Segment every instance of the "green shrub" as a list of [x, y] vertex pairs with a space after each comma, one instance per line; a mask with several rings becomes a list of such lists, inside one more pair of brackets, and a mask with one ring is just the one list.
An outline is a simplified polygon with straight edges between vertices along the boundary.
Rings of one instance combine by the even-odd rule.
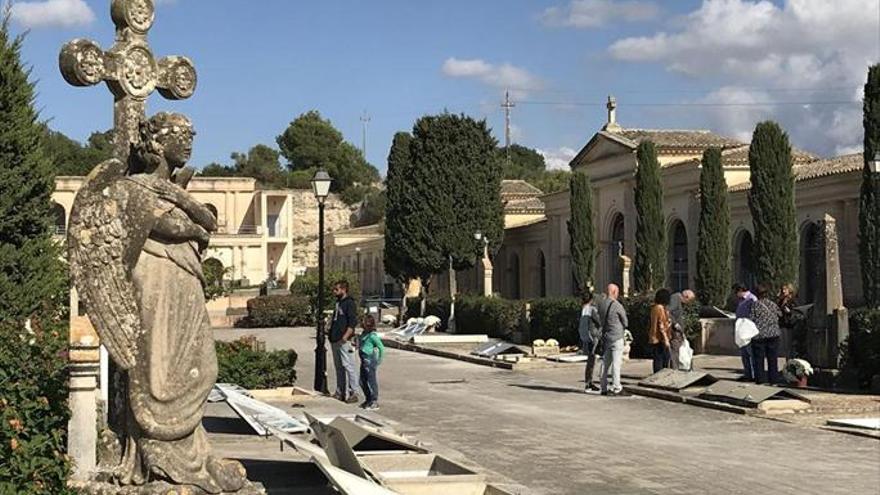
[[648, 342], [648, 331], [650, 324], [650, 310], [653, 305], [653, 295], [635, 295], [626, 298], [622, 301], [626, 310], [629, 324], [629, 329], [633, 337], [631, 348], [630, 356], [634, 358], [650, 358], [652, 355], [650, 346]]
[[267, 351], [263, 350], [264, 345], [253, 336], [245, 336], [233, 342], [223, 342], [219, 341], [215, 343], [218, 361], [219, 371], [217, 381], [221, 383], [232, 383], [248, 389], [261, 389], [291, 386], [296, 382], [296, 375], [295, 366], [297, 359], [297, 353], [293, 350], [287, 350]]
[[849, 319], [850, 331], [849, 336], [841, 351], [843, 360], [843, 367], [857, 372], [860, 387], [865, 388], [870, 387], [873, 376], [880, 375], [880, 310], [876, 309], [861, 308], [852, 311]]
[[580, 313], [582, 305], [578, 298], [568, 297], [570, 298], [544, 298], [531, 301], [530, 318], [530, 331], [529, 340], [541, 339], [545, 340], [552, 338], [557, 340], [562, 346], [579, 345], [578, 327]]
[[485, 334], [493, 338], [508, 339], [512, 338], [512, 333], [521, 327], [525, 311], [525, 302], [520, 300], [510, 300], [498, 297], [490, 297], [471, 295], [460, 295], [456, 300], [455, 310], [456, 314], [456, 334]]
[[238, 322], [235, 326], [250, 328], [285, 327], [314, 325], [315, 320], [313, 311], [308, 299], [300, 296], [286, 295], [268, 295], [247, 300], [247, 316]]
[[43, 327], [34, 321], [31, 327], [33, 333], [27, 331], [22, 325], [9, 322], [0, 325], [0, 337], [3, 343], [0, 347], [0, 493], [33, 494], [60, 494], [73, 493], [64, 486], [71, 465], [66, 455], [66, 428], [69, 417], [66, 349], [68, 336], [62, 324]]
[[[358, 304], [361, 299], [361, 292], [357, 274], [340, 270], [325, 271], [324, 298], [324, 311], [333, 310], [336, 300], [332, 293], [333, 285], [337, 282], [343, 280], [349, 282], [349, 294]], [[317, 308], [318, 282], [318, 273], [315, 271], [309, 271], [304, 275], [298, 276], [290, 286], [290, 291], [292, 295], [307, 298], [312, 309]]]

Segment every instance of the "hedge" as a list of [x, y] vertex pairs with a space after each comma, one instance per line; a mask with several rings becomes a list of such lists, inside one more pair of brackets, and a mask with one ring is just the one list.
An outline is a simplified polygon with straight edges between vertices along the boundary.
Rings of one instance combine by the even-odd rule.
[[74, 492], [66, 487], [66, 480], [71, 464], [66, 454], [66, 430], [69, 417], [68, 400], [68, 379], [66, 349], [69, 342], [65, 324], [59, 323], [43, 326], [33, 320], [29, 329], [23, 324], [8, 322], [0, 324], [0, 337], [4, 343], [0, 347], [0, 493], [31, 494], [66, 494]]
[[578, 325], [582, 305], [579, 299], [571, 297], [569, 298], [544, 298], [531, 301], [530, 317], [531, 316], [529, 340], [554, 338], [563, 346], [579, 345]]
[[297, 359], [297, 353], [293, 350], [264, 351], [261, 341], [257, 340], [255, 336], [245, 336], [233, 342], [226, 342], [216, 341], [215, 346], [217, 354], [219, 371], [217, 381], [221, 383], [232, 383], [248, 389], [266, 389], [294, 385], [296, 378], [295, 366]]
[[859, 308], [852, 311], [849, 318], [850, 331], [849, 336], [841, 351], [843, 360], [843, 367], [856, 371], [860, 387], [869, 389], [873, 377], [880, 374], [880, 309]]
[[300, 296], [286, 295], [267, 295], [248, 300], [247, 305], [248, 316], [237, 322], [236, 327], [255, 328], [305, 326], [313, 325], [316, 321], [308, 298]]
[[461, 295], [456, 300], [456, 334], [486, 334], [490, 337], [509, 340], [514, 332], [521, 327], [525, 310], [525, 301], [511, 300], [501, 298], [470, 295]]

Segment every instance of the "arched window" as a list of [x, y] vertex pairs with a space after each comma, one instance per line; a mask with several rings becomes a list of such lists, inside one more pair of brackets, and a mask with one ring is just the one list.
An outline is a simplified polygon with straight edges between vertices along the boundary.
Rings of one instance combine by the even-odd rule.
[[818, 223], [813, 222], [806, 225], [803, 230], [801, 235], [800, 252], [800, 275], [799, 292], [801, 300], [804, 304], [814, 303], [817, 298], [817, 293], [820, 289], [819, 270], [820, 263], [824, 263], [823, 243], [821, 230]]
[[546, 263], [546, 259], [543, 251], [539, 250], [538, 253], [538, 278], [539, 296], [543, 298], [547, 295]]
[[670, 235], [670, 241], [668, 252], [668, 262], [669, 284], [673, 292], [680, 292], [688, 287], [688, 241], [686, 229], [682, 221], [677, 220], [673, 223]]
[[66, 232], [66, 213], [64, 207], [56, 203], [53, 203], [51, 210], [54, 219], [55, 231], [54, 233], [57, 235], [64, 235]]
[[611, 224], [609, 257], [608, 261], [609, 271], [609, 282], [617, 285], [623, 287], [623, 275], [619, 260], [624, 251], [625, 222], [623, 214], [617, 213]]
[[520, 262], [518, 254], [512, 254], [508, 268], [508, 278], [510, 285], [510, 299], [520, 299], [521, 295], [520, 288]]
[[751, 234], [747, 230], [743, 230], [735, 237], [734, 254], [734, 267], [737, 281], [749, 288], [753, 288], [756, 283], [753, 248], [753, 242]]

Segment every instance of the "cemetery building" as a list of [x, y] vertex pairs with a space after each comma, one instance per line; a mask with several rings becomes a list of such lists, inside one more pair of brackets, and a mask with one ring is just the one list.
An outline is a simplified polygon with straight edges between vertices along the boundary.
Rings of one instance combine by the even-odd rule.
[[[286, 286], [308, 267], [317, 265], [317, 205], [311, 190], [274, 190], [260, 189], [255, 179], [238, 177], [194, 177], [187, 188], [196, 199], [206, 205], [218, 218], [218, 231], [212, 236], [205, 257], [219, 260], [229, 271], [227, 277], [245, 286], [259, 284], [274, 274], [280, 286]], [[56, 220], [56, 235], [63, 236], [66, 232], [71, 208], [76, 194], [84, 181], [84, 177], [58, 177], [53, 197]], [[352, 210], [332, 195], [327, 201], [325, 220], [329, 231], [348, 226]]]
[[[590, 138], [570, 163], [572, 170], [585, 170], [592, 179], [597, 248], [596, 287], [601, 288], [612, 282], [624, 286], [620, 255], [635, 258], [636, 213], [634, 199], [637, 146], [641, 141], [649, 140], [655, 143], [663, 182], [663, 204], [667, 236], [667, 284], [673, 291], [694, 286], [700, 205], [699, 188], [702, 153], [710, 147], [722, 148], [722, 164], [729, 191], [731, 226], [728, 240], [731, 246], [733, 278], [750, 285], [754, 283], [752, 242], [753, 230], [748, 204], [749, 176], [748, 154], [749, 144], [705, 130], [639, 129], [622, 127], [616, 120], [616, 100], [609, 98], [607, 124]], [[793, 147], [792, 152], [800, 252], [799, 292], [802, 302], [813, 302], [821, 285], [818, 279], [824, 251], [821, 223], [827, 215], [836, 222], [844, 303], [852, 308], [861, 304], [862, 297], [858, 250], [858, 203], [863, 163], [861, 153], [824, 159]], [[568, 190], [540, 196], [526, 191], [528, 184], [511, 185], [506, 180], [505, 235], [502, 247], [493, 260], [493, 291], [507, 298], [530, 298], [574, 295], [567, 223], [570, 218], [570, 199]], [[473, 269], [458, 275], [458, 290], [479, 292], [473, 288], [481, 279]], [[348, 243], [346, 249], [351, 253], [360, 245], [378, 254], [381, 248], [381, 235], [368, 241]], [[447, 290], [446, 275], [439, 275], [430, 290], [441, 295]], [[512, 201], [512, 190], [523, 190], [526, 194]], [[527, 213], [518, 216], [520, 205]]]

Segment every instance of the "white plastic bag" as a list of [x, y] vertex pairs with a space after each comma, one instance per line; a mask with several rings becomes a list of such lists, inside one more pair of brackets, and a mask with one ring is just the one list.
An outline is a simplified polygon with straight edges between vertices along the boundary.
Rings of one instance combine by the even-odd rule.
[[682, 371], [692, 371], [692, 366], [693, 350], [690, 345], [688, 341], [685, 339], [680, 346], [678, 350], [678, 369]]
[[756, 326], [752, 320], [745, 318], [738, 318], [735, 323], [735, 342], [737, 346], [741, 348], [747, 346], [751, 341], [759, 332]]

